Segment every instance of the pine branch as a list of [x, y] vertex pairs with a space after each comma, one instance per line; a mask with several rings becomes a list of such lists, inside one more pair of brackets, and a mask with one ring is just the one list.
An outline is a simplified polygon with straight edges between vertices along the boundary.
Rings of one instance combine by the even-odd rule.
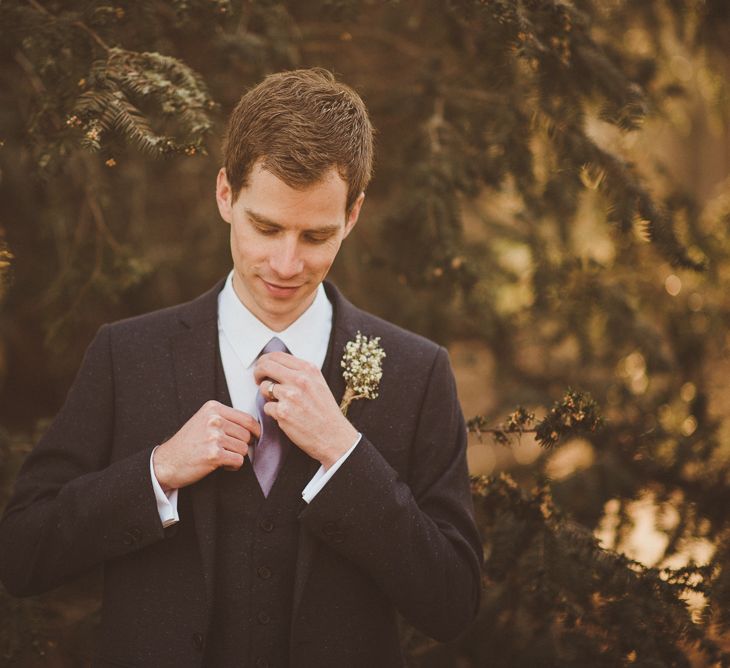
[[[496, 477], [473, 477], [472, 488], [477, 508], [486, 520], [483, 526], [488, 547], [485, 571], [487, 577], [484, 610], [472, 634], [498, 653], [502, 634], [515, 635], [539, 643], [545, 619], [549, 621], [550, 636], [554, 641], [543, 655], [541, 665], [599, 665], [603, 666], [654, 665], [689, 666], [684, 647], [697, 646], [708, 658], [718, 658], [722, 654], [719, 646], [709, 638], [705, 627], [693, 621], [683, 597], [690, 591], [708, 593], [707, 583], [713, 571], [708, 567], [689, 566], [678, 569], [652, 569], [619, 553], [602, 548], [590, 530], [564, 516], [554, 505], [549, 486], [543, 485], [529, 493], [524, 491], [506, 473]], [[529, 647], [524, 642], [519, 655], [511, 654], [513, 666], [533, 666]]]
[[483, 433], [491, 433], [496, 441], [504, 446], [508, 444], [510, 435], [520, 435], [533, 432], [541, 446], [547, 448], [555, 446], [560, 440], [589, 432], [595, 432], [601, 428], [603, 420], [599, 414], [597, 405], [589, 394], [568, 389], [563, 398], [554, 404], [545, 417], [537, 421], [534, 413], [530, 413], [524, 407], [519, 407], [509, 415], [506, 421], [497, 427], [487, 427], [488, 419], [484, 416], [476, 416], [467, 421], [467, 432], [476, 434], [480, 439]]
[[[204, 151], [203, 138], [210, 131], [211, 123], [208, 114], [215, 106], [199, 76], [178, 60], [155, 53], [137, 53], [115, 48], [110, 50], [108, 58], [94, 63], [86, 83], [88, 87], [78, 99], [67, 121], [68, 125], [81, 127], [84, 133], [84, 145], [93, 150], [102, 148], [102, 132], [119, 134], [129, 143], [149, 155], [158, 157], [171, 153], [185, 153], [189, 155]], [[155, 105], [161, 114], [174, 120], [180, 129], [180, 137], [157, 134], [152, 128], [151, 118], [142, 112], [134, 100]]]

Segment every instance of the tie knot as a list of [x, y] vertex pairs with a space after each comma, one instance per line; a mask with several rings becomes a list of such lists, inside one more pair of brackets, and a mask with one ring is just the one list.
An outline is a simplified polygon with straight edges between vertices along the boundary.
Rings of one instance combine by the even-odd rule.
[[277, 337], [272, 337], [262, 350], [260, 354], [265, 354], [273, 352], [288, 352], [286, 345]]

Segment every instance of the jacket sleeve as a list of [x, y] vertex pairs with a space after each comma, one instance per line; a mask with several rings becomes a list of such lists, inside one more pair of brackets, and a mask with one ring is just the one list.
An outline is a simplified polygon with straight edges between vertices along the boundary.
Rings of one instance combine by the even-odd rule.
[[12, 496], [0, 522], [0, 578], [9, 592], [15, 595], [32, 595], [48, 590], [102, 562], [138, 549], [164, 536], [150, 479], [149, 466], [152, 447], [146, 448], [124, 459], [111, 463], [114, 422], [114, 386], [110, 326], [101, 327], [88, 349], [62, 408], [44, 435], [21, 467]]
[[478, 610], [481, 588], [482, 545], [474, 522], [466, 458], [466, 430], [447, 353], [440, 347], [433, 363], [412, 448], [411, 465], [407, 481], [402, 479], [365, 435], [352, 453], [329, 482], [300, 514], [300, 519], [316, 537], [369, 574], [408, 621], [428, 635], [442, 641], [454, 638], [473, 620]]

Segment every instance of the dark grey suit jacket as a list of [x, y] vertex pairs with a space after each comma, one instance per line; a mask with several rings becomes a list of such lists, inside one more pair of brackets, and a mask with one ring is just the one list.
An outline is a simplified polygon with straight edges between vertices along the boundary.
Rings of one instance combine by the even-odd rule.
[[[22, 467], [14, 492], [0, 524], [0, 578], [11, 593], [24, 596], [43, 592], [101, 563], [104, 567], [104, 589], [97, 665], [160, 666], [200, 666], [200, 640], [208, 627], [216, 551], [215, 492], [211, 475], [180, 492], [181, 523], [163, 530], [150, 480], [149, 463], [152, 448], [172, 436], [215, 392], [215, 369], [218, 352], [217, 299], [223, 282], [191, 302], [101, 327], [89, 348], [61, 411]], [[479, 604], [481, 544], [474, 522], [465, 457], [466, 432], [446, 351], [432, 342], [355, 308], [329, 283], [324, 284], [334, 308], [333, 329], [323, 373], [338, 402], [345, 391], [340, 362], [345, 344], [358, 332], [379, 337], [386, 353], [378, 399], [353, 402], [347, 416], [364, 436], [356, 449], [309, 505], [302, 502], [290, 645], [291, 667], [362, 666], [366, 668], [402, 665], [395, 611], [431, 637], [445, 641], [458, 635], [474, 618]], [[320, 464], [311, 459], [312, 476]]]

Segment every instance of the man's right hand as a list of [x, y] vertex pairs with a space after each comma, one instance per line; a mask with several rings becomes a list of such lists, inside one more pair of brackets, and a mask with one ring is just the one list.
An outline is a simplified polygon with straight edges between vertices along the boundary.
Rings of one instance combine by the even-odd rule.
[[237, 471], [242, 466], [252, 436], [260, 437], [260, 426], [257, 420], [248, 414], [212, 400], [205, 403], [181, 428], [175, 435], [156, 449], [153, 456], [154, 473], [163, 490], [167, 492], [189, 485], [201, 479], [219, 467]]

